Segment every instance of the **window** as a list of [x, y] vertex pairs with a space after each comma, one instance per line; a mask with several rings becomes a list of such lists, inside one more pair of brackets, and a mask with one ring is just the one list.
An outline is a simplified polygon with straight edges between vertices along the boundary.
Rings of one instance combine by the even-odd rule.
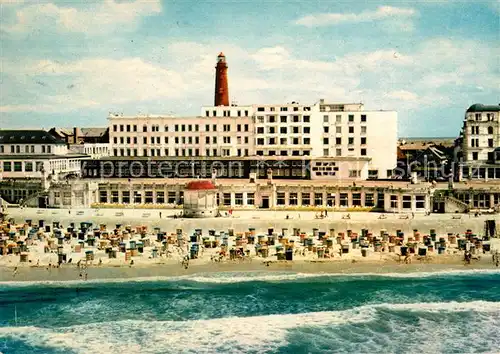
[[336, 148], [336, 156], [342, 156], [342, 149], [338, 148], [337, 150]]
[[365, 206], [368, 207], [373, 207], [375, 206], [374, 199], [374, 194], [372, 193], [366, 193], [365, 196]]
[[113, 139], [115, 144], [119, 143], [118, 142], [118, 138], [117, 137], [113, 137], [115, 138]]
[[14, 172], [22, 172], [22, 162], [20, 161], [15, 161], [14, 164]]
[[169, 191], [167, 195], [167, 203], [170, 204], [176, 204], [177, 200], [176, 196], [176, 192], [174, 191]]
[[323, 117], [323, 121], [324, 123], [328, 123], [329, 122], [329, 118], [328, 115], [324, 115]]
[[341, 123], [341, 115], [336, 115], [336, 123], [339, 124]]
[[303, 122], [306, 123], [310, 123], [310, 116], [303, 116]]
[[33, 163], [31, 162], [25, 162], [25, 172], [33, 172]]
[[349, 115], [348, 118], [348, 122], [354, 122], [354, 115]]
[[33, 144], [31, 147], [31, 153], [34, 153], [35, 151], [35, 147]]
[[280, 145], [286, 145], [287, 143], [287, 138], [280, 138]]
[[348, 207], [348, 194], [346, 193], [340, 193], [339, 198], [339, 205], [342, 207]]
[[310, 127], [304, 127], [303, 130], [304, 135], [305, 134], [309, 134], [310, 132]]
[[310, 204], [310, 193], [302, 193], [301, 198], [302, 196], [302, 206], [309, 206]]
[[[15, 148], [12, 144], [10, 147], [11, 153], [15, 153]], [[43, 148], [45, 147], [42, 146], [42, 153], [44, 149]]]
[[341, 127], [337, 126], [339, 127], [336, 127], [336, 132], [337, 134], [341, 134], [342, 130]]
[[288, 111], [288, 108], [286, 107], [280, 107], [280, 111]]
[[247, 132], [249, 131], [249, 126], [250, 125], [246, 124], [244, 126], [244, 131]]
[[287, 116], [280, 116], [280, 122], [282, 123], [286, 123], [287, 121]]
[[337, 137], [336, 140], [336, 145], [341, 145], [342, 143], [342, 138], [341, 137]]
[[106, 203], [108, 202], [107, 197], [107, 191], [100, 191], [99, 194], [99, 202], [102, 203]]
[[143, 125], [143, 132], [147, 132], [147, 125]]
[[367, 138], [365, 137], [361, 137], [361, 144], [364, 145], [366, 144]]
[[300, 127], [292, 127], [293, 134], [298, 134], [300, 133], [299, 128]]
[[352, 206], [361, 206], [361, 193], [353, 193], [352, 196]]
[[348, 144], [350, 145], [354, 144], [354, 138], [353, 137], [349, 137], [348, 140]]
[[300, 120], [299, 116], [293, 116], [292, 121], [295, 123], [299, 123], [300, 121]]
[[217, 144], [217, 137], [215, 136], [212, 137], [212, 142], [213, 144]]
[[285, 204], [285, 193], [283, 192], [278, 192], [277, 195], [277, 205], [282, 206], [286, 205]]
[[329, 149], [323, 149], [323, 156], [328, 156], [329, 154]]
[[488, 139], [488, 147], [494, 147], [494, 140], [492, 139]]
[[274, 127], [269, 127], [268, 130], [269, 134], [275, 134], [276, 132], [276, 128]]
[[323, 138], [323, 143], [324, 145], [328, 145], [329, 143], [329, 138]]
[[241, 132], [241, 124], [237, 124], [237, 131], [240, 132]]
[[[46, 153], [46, 146], [44, 145], [42, 145], [42, 153]], [[16, 148], [16, 152], [19, 152], [19, 146], [16, 146], [17, 150]]]
[[283, 134], [287, 134], [287, 127], [280, 127], [280, 133]]
[[478, 152], [472, 152], [472, 160], [478, 160]]
[[118, 127], [115, 123], [115, 125], [113, 125], [113, 131], [116, 132], [118, 131]]
[[367, 152], [368, 151], [364, 148], [362, 148], [360, 152], [361, 156], [366, 156]]
[[249, 143], [249, 138], [250, 137], [246, 136], [244, 138], [244, 143], [247, 144]]
[[391, 195], [390, 198], [390, 207], [393, 208], [398, 208], [399, 205], [398, 200], [398, 196], [396, 195]]
[[231, 193], [223, 193], [223, 205], [230, 206], [231, 204]]
[[137, 125], [133, 125], [133, 131], [136, 132], [137, 132]]
[[212, 126], [212, 131], [216, 132], [217, 130], [217, 126], [218, 125], [214, 124]]
[[264, 127], [258, 127], [257, 130], [257, 134], [264, 134]]
[[257, 110], [258, 112], [262, 112], [265, 111], [265, 108], [263, 107], [258, 107]]
[[265, 145], [265, 139], [263, 138], [258, 138], [257, 141], [257, 145]]
[[304, 138], [303, 141], [304, 146], [305, 145], [309, 145], [310, 143], [310, 138]]
[[416, 199], [416, 208], [419, 209], [424, 209], [425, 207], [425, 196], [418, 196], [417, 194]]
[[254, 205], [254, 201], [255, 199], [254, 193], [247, 193], [247, 205]]
[[492, 126], [489, 126], [488, 129], [488, 134], [493, 134], [494, 130]]
[[290, 193], [289, 196], [289, 205], [297, 205], [298, 201], [298, 193]]
[[354, 127], [352, 126], [347, 127], [349, 128], [348, 132], [350, 133], [348, 134], [353, 134], [354, 132]]
[[243, 205], [243, 193], [235, 193], [235, 205]]
[[329, 133], [329, 127], [328, 126], [325, 126], [323, 127], [324, 133]]
[[366, 122], [366, 116], [367, 115], [363, 114], [361, 116], [361, 122]]
[[358, 170], [349, 170], [349, 177], [352, 178], [356, 178], [360, 177], [360, 171]]

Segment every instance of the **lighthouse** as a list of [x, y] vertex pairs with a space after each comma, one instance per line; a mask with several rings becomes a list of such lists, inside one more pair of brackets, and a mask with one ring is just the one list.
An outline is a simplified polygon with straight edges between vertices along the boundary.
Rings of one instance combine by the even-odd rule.
[[217, 60], [215, 81], [215, 85], [214, 106], [229, 106], [228, 82], [227, 79], [227, 70], [228, 68], [225, 55], [222, 52], [218, 55]]

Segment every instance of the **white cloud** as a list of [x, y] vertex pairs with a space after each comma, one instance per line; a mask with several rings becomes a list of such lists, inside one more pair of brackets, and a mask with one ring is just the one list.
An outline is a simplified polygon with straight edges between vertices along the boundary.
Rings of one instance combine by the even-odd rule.
[[366, 11], [359, 13], [330, 13], [307, 15], [295, 21], [295, 24], [308, 27], [329, 26], [347, 23], [356, 23], [391, 20], [410, 19], [419, 14], [414, 8], [401, 8], [389, 6], [380, 6], [374, 11]]
[[134, 29], [137, 22], [144, 16], [152, 15], [161, 12], [161, 5], [160, 0], [137, 0], [130, 2], [120, 2], [113, 0], [104, 0], [102, 3], [96, 4], [95, 3], [85, 4], [84, 7], [64, 7], [51, 3], [34, 4], [22, 7], [16, 11], [14, 23], [2, 25], [2, 29], [7, 32], [20, 34], [32, 32], [33, 30], [55, 29], [61, 32], [79, 32], [96, 34], [111, 31], [119, 27], [121, 29]]
[[406, 101], [415, 101], [419, 98], [418, 97], [415, 93], [404, 90], [400, 90], [396, 91], [393, 91], [386, 94], [387, 97], [393, 99], [401, 100]]
[[38, 84], [43, 83], [46, 92], [38, 90], [38, 96], [35, 104], [6, 105], [1, 107], [0, 111], [43, 111], [48, 112], [74, 110], [80, 108], [92, 106], [110, 107], [130, 102], [140, 102], [171, 98], [177, 98], [186, 93], [187, 86], [182, 76], [178, 73], [160, 66], [148, 63], [139, 58], [130, 58], [121, 60], [103, 59], [85, 59], [68, 63], [62, 63], [46, 60], [35, 63], [25, 71]]

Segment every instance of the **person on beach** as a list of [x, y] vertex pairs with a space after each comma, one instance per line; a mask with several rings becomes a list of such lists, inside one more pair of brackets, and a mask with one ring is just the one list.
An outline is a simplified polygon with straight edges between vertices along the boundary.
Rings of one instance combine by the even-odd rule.
[[17, 275], [18, 267], [15, 267], [13, 273], [13, 277], [15, 277]]
[[162, 212], [159, 212], [159, 217], [161, 220], [162, 214]]

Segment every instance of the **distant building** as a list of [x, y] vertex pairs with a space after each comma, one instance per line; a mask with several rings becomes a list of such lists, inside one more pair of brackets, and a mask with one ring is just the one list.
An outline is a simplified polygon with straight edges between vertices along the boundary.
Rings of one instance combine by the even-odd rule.
[[492, 105], [474, 104], [467, 109], [465, 116], [462, 130], [461, 151], [458, 157], [461, 161], [462, 165], [460, 171], [459, 179], [500, 179], [500, 105]]
[[43, 130], [0, 130], [0, 181], [13, 182], [0, 184], [0, 193], [3, 199], [13, 203], [25, 198], [35, 190], [44, 190], [48, 188], [51, 182], [59, 180], [70, 175], [79, 176], [81, 172], [81, 161], [90, 158], [86, 155], [70, 152], [66, 143]]

